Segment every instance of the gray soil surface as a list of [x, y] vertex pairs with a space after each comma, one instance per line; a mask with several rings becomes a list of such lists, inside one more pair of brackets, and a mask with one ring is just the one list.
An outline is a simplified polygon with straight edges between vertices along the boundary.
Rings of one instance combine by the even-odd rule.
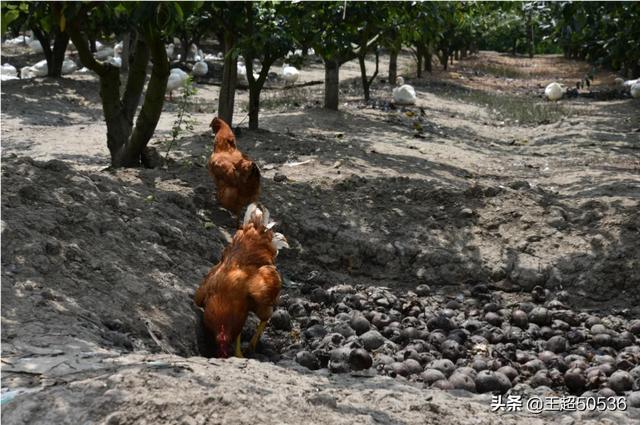
[[[405, 296], [425, 306], [441, 309], [450, 299], [482, 283], [506, 309], [528, 301], [535, 286], [546, 289], [550, 299], [561, 293], [566, 308], [602, 322], [619, 334], [631, 330], [640, 310], [640, 102], [619, 95], [606, 100], [582, 96], [566, 100], [538, 122], [515, 122], [488, 103], [496, 90], [527, 102], [532, 109], [546, 103], [540, 96], [544, 83], [562, 74], [567, 83], [587, 65], [552, 57], [516, 59], [485, 52], [444, 72], [411, 81], [418, 94], [417, 106], [401, 109], [389, 105], [391, 86], [380, 81], [372, 86], [374, 102], [362, 103], [356, 63], [347, 63], [341, 72], [341, 112], [321, 110], [322, 85], [287, 89], [273, 81], [265, 92], [260, 131], [250, 131], [241, 123], [237, 145], [259, 163], [263, 176], [263, 200], [292, 246], [278, 256], [278, 267], [284, 278], [283, 309], [302, 299], [309, 317], [316, 315], [331, 329], [341, 294], [357, 293], [378, 302], [372, 291], [384, 291], [386, 299]], [[208, 126], [217, 100], [217, 85], [199, 84], [192, 115], [196, 123], [171, 152], [166, 166], [155, 169], [106, 170], [108, 153], [96, 78], [89, 74], [63, 78], [6, 81], [2, 85], [2, 420], [12, 424], [247, 423], [386, 423], [391, 424], [632, 423], [640, 419], [637, 407], [624, 413], [500, 414], [490, 412], [491, 395], [430, 388], [416, 376], [394, 378], [378, 361], [384, 353], [373, 351], [375, 367], [365, 372], [333, 373], [325, 366], [314, 372], [293, 362], [310, 319], [294, 318], [291, 331], [269, 328], [254, 359], [208, 360], [192, 293], [231, 237], [235, 219], [217, 206], [206, 166], [212, 139]], [[164, 155], [178, 105], [167, 104], [152, 144]], [[543, 69], [512, 80], [477, 71], [495, 66]], [[302, 71], [300, 83], [322, 80], [322, 65], [312, 61]], [[239, 90], [235, 121], [242, 122], [248, 94]], [[20, 49], [3, 50], [3, 62], [7, 59], [25, 60]], [[640, 353], [627, 348], [633, 368], [639, 371]], [[430, 285], [431, 294], [416, 296], [413, 292], [420, 284]], [[602, 72], [595, 80], [605, 89], [613, 78]], [[331, 301], [319, 301], [317, 287], [333, 295]], [[407, 76], [411, 66], [408, 54], [401, 62]], [[470, 310], [462, 312], [460, 323], [476, 314]], [[638, 348], [638, 333], [629, 344]], [[640, 373], [632, 387], [638, 391]]]

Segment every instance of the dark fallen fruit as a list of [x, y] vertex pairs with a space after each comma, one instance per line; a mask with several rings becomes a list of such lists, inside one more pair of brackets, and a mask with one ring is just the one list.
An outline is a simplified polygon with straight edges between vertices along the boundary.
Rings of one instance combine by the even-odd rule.
[[420, 378], [425, 384], [430, 385], [439, 380], [446, 380], [446, 376], [440, 370], [434, 369], [426, 369], [425, 371], [420, 374]]
[[349, 356], [349, 364], [352, 370], [356, 371], [370, 368], [373, 364], [373, 360], [370, 354], [364, 349], [358, 348], [359, 349], [352, 350]]
[[311, 370], [316, 370], [320, 368], [320, 364], [317, 358], [311, 352], [307, 351], [301, 351], [296, 354], [295, 361], [299, 364]]
[[493, 371], [483, 370], [478, 373], [475, 379], [475, 383], [476, 389], [478, 393], [495, 392], [499, 392], [502, 390], [503, 384]]
[[609, 387], [618, 394], [622, 394], [627, 391], [629, 391], [633, 388], [634, 381], [630, 373], [625, 371], [616, 371], [609, 377], [608, 382]]
[[465, 390], [471, 392], [475, 392], [476, 390], [475, 383], [473, 378], [465, 374], [455, 372], [450, 376], [448, 380], [452, 385], [454, 389], [458, 389]]

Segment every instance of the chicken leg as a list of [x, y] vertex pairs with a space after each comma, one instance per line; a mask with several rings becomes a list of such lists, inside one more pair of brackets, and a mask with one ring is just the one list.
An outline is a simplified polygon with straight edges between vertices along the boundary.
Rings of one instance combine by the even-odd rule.
[[250, 344], [250, 348], [252, 352], [255, 351], [256, 346], [262, 334], [263, 333], [267, 323], [267, 321], [263, 320], [262, 319], [260, 323], [257, 327], [256, 332], [252, 339], [251, 340]]
[[236, 340], [235, 356], [239, 358], [243, 358], [244, 357], [241, 349], [241, 337], [239, 334]]

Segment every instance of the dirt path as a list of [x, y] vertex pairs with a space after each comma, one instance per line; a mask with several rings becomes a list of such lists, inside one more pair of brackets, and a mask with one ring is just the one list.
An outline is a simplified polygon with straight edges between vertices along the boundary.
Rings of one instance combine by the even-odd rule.
[[[424, 79], [409, 79], [419, 93], [416, 107], [396, 109], [389, 105], [391, 86], [379, 81], [372, 86], [373, 102], [362, 104], [357, 63], [346, 64], [341, 73], [341, 112], [321, 110], [322, 86], [266, 91], [260, 131], [248, 131], [243, 122], [238, 145], [259, 162], [264, 178], [263, 199], [293, 246], [277, 258], [285, 280], [284, 309], [302, 300], [310, 317], [295, 318], [292, 332], [269, 328], [257, 359], [278, 363], [205, 361], [200, 355], [197, 313], [190, 300], [194, 289], [227, 242], [234, 220], [213, 201], [213, 187], [204, 167], [211, 148], [210, 121], [218, 87], [201, 84], [193, 106], [196, 127], [179, 142], [166, 169], [104, 171], [108, 158], [96, 80], [91, 74], [55, 80], [10, 81], [2, 83], [2, 325], [3, 389], [37, 389], [32, 395], [20, 395], [3, 407], [3, 419], [16, 423], [88, 422], [93, 423], [229, 423], [255, 423], [257, 410], [265, 423], [294, 423], [302, 414], [317, 423], [421, 423], [467, 423], [471, 414], [481, 423], [552, 422], [559, 418], [490, 415], [488, 397], [426, 389], [419, 378], [355, 378], [327, 372], [301, 372], [292, 361], [303, 346], [297, 339], [318, 316], [330, 329], [340, 321], [334, 317], [351, 296], [340, 292], [344, 286], [375, 301], [371, 288], [381, 287], [411, 299], [418, 284], [428, 284], [434, 293], [418, 297], [424, 308], [447, 309], [452, 297], [474, 298], [468, 291], [480, 283], [508, 308], [531, 300], [531, 290], [539, 284], [581, 314], [591, 314], [620, 332], [631, 328], [629, 320], [640, 317], [640, 102], [620, 97], [602, 100], [581, 96], [550, 105], [539, 96], [547, 81], [560, 77], [567, 84], [584, 74], [586, 65], [552, 57], [519, 60], [486, 52]], [[168, 104], [152, 144], [164, 153], [177, 108]], [[627, 415], [596, 416], [568, 415], [567, 421], [630, 421], [639, 414], [633, 408]], [[323, 80], [322, 65], [314, 62], [303, 69], [301, 82]], [[238, 123], [246, 117], [247, 92], [239, 91], [234, 120]], [[604, 72], [595, 79], [594, 91], [610, 87], [612, 76]], [[389, 374], [382, 363], [383, 351], [374, 355], [379, 374]], [[400, 68], [410, 77], [411, 58], [403, 55]], [[243, 410], [247, 400], [259, 399], [251, 412]], [[44, 413], [39, 406], [53, 404], [55, 408]], [[325, 292], [339, 295], [324, 303]], [[471, 306], [463, 318], [475, 315]]]

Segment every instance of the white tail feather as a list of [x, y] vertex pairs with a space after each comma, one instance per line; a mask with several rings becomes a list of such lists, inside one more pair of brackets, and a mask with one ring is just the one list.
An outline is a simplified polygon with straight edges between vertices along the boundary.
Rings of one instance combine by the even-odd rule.
[[270, 214], [268, 210], [262, 205], [257, 203], [253, 203], [248, 206], [244, 216], [243, 225], [246, 225], [252, 222], [258, 222], [260, 223], [269, 229], [275, 225], [275, 223], [271, 224], [270, 219]]

